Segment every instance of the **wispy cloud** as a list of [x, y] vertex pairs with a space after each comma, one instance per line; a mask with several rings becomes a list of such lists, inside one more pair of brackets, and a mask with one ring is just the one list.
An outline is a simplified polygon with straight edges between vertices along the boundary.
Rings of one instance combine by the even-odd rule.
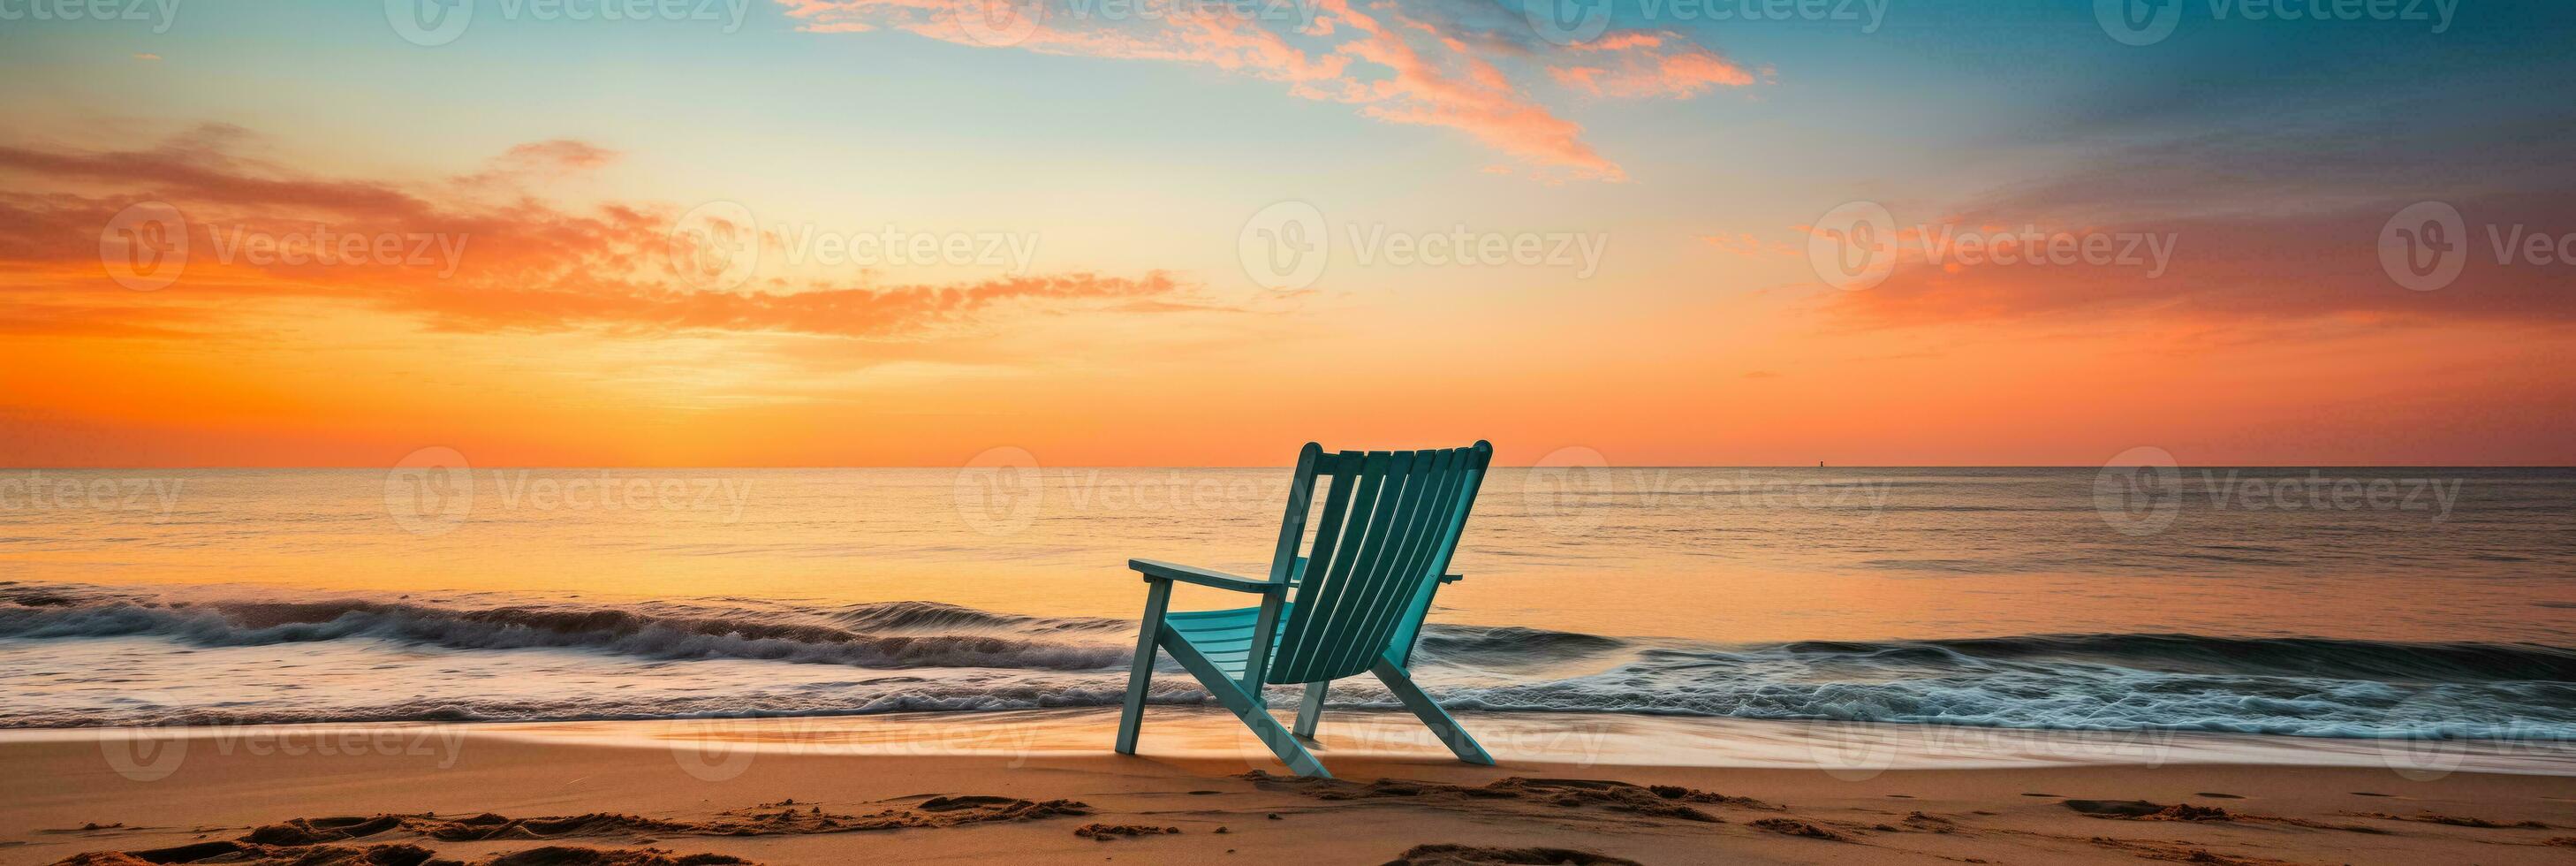
[[1599, 39], [1567, 46], [1575, 62], [1547, 67], [1550, 75], [1563, 85], [1599, 96], [1619, 98], [1664, 98], [1687, 99], [1721, 86], [1745, 87], [1757, 83], [1757, 73], [1719, 56], [1677, 33], [1631, 31], [1608, 34]]
[[[2576, 262], [2528, 252], [2534, 236], [2555, 242], [2576, 223], [2576, 175], [2532, 120], [2516, 118], [2494, 127], [2395, 123], [2377, 106], [2366, 112], [2228, 113], [2224, 125], [2159, 117], [2180, 130], [2102, 134], [2079, 130], [2048, 146], [2053, 158], [2027, 162], [2013, 183], [1947, 202], [1889, 201], [1897, 226], [1895, 268], [1879, 286], [1835, 295], [1829, 305], [1851, 323], [1878, 326], [2037, 319], [2179, 323], [2220, 330], [2265, 331], [2299, 323], [2548, 325], [2576, 320]], [[2408, 205], [2441, 201], [2463, 217], [2460, 236], [2439, 243], [2461, 268], [2440, 288], [2416, 291], [2398, 282], [2380, 256], [2382, 232]], [[1961, 256], [1961, 241], [1971, 236], [1991, 254]], [[2032, 264], [2032, 232], [2053, 261]], [[2440, 105], [2416, 101], [2409, 111], [2438, 112]], [[2156, 260], [2155, 244], [2169, 247], [2167, 261]], [[1803, 253], [1809, 238], [1792, 238]]]
[[[442, 331], [596, 331], [634, 336], [686, 332], [768, 332], [879, 339], [919, 339], [1013, 315], [1089, 310], [1118, 316], [1216, 308], [1185, 281], [1159, 271], [1129, 278], [1080, 273], [1017, 275], [952, 283], [891, 283], [870, 276], [763, 278], [745, 290], [717, 291], [692, 282], [674, 258], [672, 230], [683, 210], [669, 204], [614, 202], [575, 211], [548, 201], [526, 183], [607, 164], [614, 152], [582, 141], [556, 140], [518, 146], [450, 183], [409, 186], [299, 174], [236, 154], [242, 131], [219, 127], [194, 131], [147, 151], [91, 151], [0, 147], [0, 172], [13, 191], [0, 192], [0, 284], [15, 306], [0, 332], [157, 336], [221, 328], [206, 299], [341, 303], [401, 315]], [[189, 259], [180, 289], [148, 294], [123, 290], [100, 274], [100, 236], [122, 209], [141, 200], [166, 202], [182, 214]], [[245, 237], [358, 239], [369, 254], [339, 259], [241, 255]], [[477, 195], [499, 184], [509, 195]], [[395, 238], [389, 253], [370, 245]]]
[[[2576, 188], [2513, 193], [2483, 192], [2448, 199], [2466, 218], [2469, 237], [2444, 239], [2446, 252], [2462, 262], [2456, 279], [2435, 290], [2411, 290], [2393, 278], [2380, 258], [2381, 229], [2411, 200], [2386, 198], [2291, 214], [2204, 214], [2144, 216], [2103, 224], [2050, 223], [2043, 212], [2015, 212], [1982, 207], [1899, 228], [1894, 269], [1880, 285], [1835, 296], [1832, 307], [1854, 322], [1882, 326], [2079, 316], [2100, 320], [2157, 319], [2254, 326], [2331, 318], [2360, 323], [2467, 321], [2543, 323], [2576, 320], [2576, 294], [2567, 291], [2576, 263], [2528, 260], [2519, 247], [2540, 229], [2576, 223], [2576, 211], [2566, 206]], [[1972, 236], [1981, 248], [1970, 250], [1963, 239]]]
[[[1579, 93], [1614, 98], [1690, 98], [1720, 87], [1753, 85], [1763, 77], [1676, 33], [1620, 31], [1563, 47], [1535, 37], [1512, 16], [1503, 24], [1479, 27], [1430, 7], [1409, 11], [1399, 4], [1319, 0], [1307, 4], [1138, 3], [1160, 12], [1109, 17], [1104, 4], [1029, 0], [993, 16], [986, 0], [778, 0], [809, 31], [839, 33], [891, 29], [956, 43], [1054, 54], [1185, 63], [1282, 82], [1295, 97], [1353, 104], [1366, 116], [1392, 123], [1455, 129], [1549, 177], [1619, 181], [1628, 173], [1584, 139], [1583, 127], [1551, 110], [1522, 81], [1538, 77]], [[1310, 15], [1270, 15], [1292, 8]]]

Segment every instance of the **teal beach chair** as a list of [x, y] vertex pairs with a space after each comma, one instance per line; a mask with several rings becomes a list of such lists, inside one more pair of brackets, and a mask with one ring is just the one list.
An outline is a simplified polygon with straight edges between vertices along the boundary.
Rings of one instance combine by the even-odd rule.
[[[1115, 749], [1133, 755], [1157, 648], [1169, 654], [1297, 773], [1308, 776], [1331, 775], [1299, 741], [1312, 736], [1331, 680], [1371, 672], [1462, 761], [1490, 765], [1494, 760], [1451, 717], [1414, 684], [1405, 665], [1438, 586], [1460, 578], [1446, 573], [1490, 460], [1492, 445], [1481, 440], [1471, 447], [1420, 451], [1327, 453], [1310, 441], [1300, 452], [1270, 573], [1266, 581], [1141, 558], [1129, 563], [1150, 585]], [[1258, 606], [1199, 612], [1166, 612], [1174, 581], [1259, 595]], [[1293, 734], [1269, 714], [1262, 691], [1269, 682], [1307, 684]], [[1331, 479], [1308, 556], [1300, 556], [1317, 481]]]

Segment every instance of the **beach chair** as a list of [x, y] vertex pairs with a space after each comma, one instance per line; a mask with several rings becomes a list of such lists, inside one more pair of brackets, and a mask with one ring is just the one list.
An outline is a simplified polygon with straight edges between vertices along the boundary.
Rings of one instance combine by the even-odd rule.
[[[1153, 560], [1130, 560], [1149, 588], [1115, 749], [1133, 755], [1156, 650], [1168, 653], [1294, 771], [1304, 776], [1331, 776], [1299, 740], [1312, 737], [1331, 680], [1371, 672], [1463, 762], [1490, 765], [1494, 761], [1472, 737], [1414, 684], [1406, 667], [1417, 635], [1439, 586], [1460, 579], [1446, 572], [1491, 457], [1491, 445], [1481, 440], [1471, 447], [1435, 450], [1324, 453], [1320, 445], [1308, 442], [1300, 452], [1269, 577], [1259, 580]], [[1175, 581], [1259, 596], [1259, 605], [1225, 610], [1169, 613], [1166, 606]], [[1293, 733], [1270, 715], [1263, 694], [1268, 683], [1304, 683], [1305, 691]], [[1301, 557], [1317, 482], [1330, 479], [1309, 554]]]

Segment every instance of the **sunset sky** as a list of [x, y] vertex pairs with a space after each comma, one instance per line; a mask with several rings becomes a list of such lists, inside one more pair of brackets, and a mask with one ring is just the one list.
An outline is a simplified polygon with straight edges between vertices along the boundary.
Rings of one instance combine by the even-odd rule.
[[[947, 0], [690, 0], [676, 20], [540, 14], [541, 5], [475, 0], [461, 34], [410, 40], [379, 2], [146, 2], [139, 20], [40, 19], [13, 0], [0, 41], [0, 466], [389, 466], [420, 447], [449, 446], [481, 465], [960, 465], [986, 449], [1016, 445], [1048, 465], [1274, 465], [1311, 438], [1338, 448], [1494, 443], [1506, 464], [1582, 446], [1617, 464], [2097, 464], [2137, 445], [2165, 448], [2186, 464], [2571, 464], [2576, 449], [2576, 173], [2576, 14], [2567, 3], [2461, 3], [2452, 20], [2250, 20], [2186, 1], [2170, 37], [2129, 46], [2082, 2], [1828, 4], [1818, 20], [1706, 20], [1743, 2], [1619, 4], [1597, 32], [1566, 35], [1492, 0], [1295, 5], [1293, 15], [1103, 13], [1107, 0], [1052, 0], [1028, 30], [961, 28]], [[2467, 230], [2457, 279], [2419, 291], [2382, 269], [2383, 227], [2423, 200], [2456, 208]], [[1894, 217], [1894, 272], [1863, 287], [1828, 284], [1814, 252], [1838, 206], [1858, 200]], [[2031, 230], [2168, 261], [1976, 262], [1956, 238]], [[1264, 273], [1265, 233], [1304, 213], [1321, 217], [1320, 272]], [[395, 240], [353, 261], [290, 261], [262, 250], [317, 237]], [[928, 259], [828, 252], [818, 238], [927, 243]], [[139, 202], [175, 214], [185, 243], [128, 234]], [[184, 259], [173, 280], [139, 279], [131, 243]], [[1459, 239], [1498, 260], [1407, 261]], [[745, 248], [701, 259], [745, 215]], [[2495, 235], [2545, 239], [2496, 260]]]

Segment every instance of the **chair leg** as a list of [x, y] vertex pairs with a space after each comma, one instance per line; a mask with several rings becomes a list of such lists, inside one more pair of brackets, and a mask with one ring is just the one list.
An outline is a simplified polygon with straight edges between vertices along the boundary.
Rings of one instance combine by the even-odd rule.
[[1317, 759], [1297, 741], [1289, 729], [1279, 724], [1240, 682], [1227, 676], [1177, 632], [1162, 634], [1161, 645], [1195, 677], [1228, 710], [1238, 717], [1291, 770], [1302, 776], [1328, 778], [1332, 776]]
[[1481, 745], [1435, 702], [1420, 690], [1410, 678], [1409, 673], [1382, 655], [1371, 670], [1407, 708], [1432, 730], [1436, 737], [1449, 747], [1460, 760], [1473, 764], [1494, 765], [1494, 761]]
[[1300, 738], [1313, 739], [1316, 730], [1321, 710], [1330, 686], [1329, 681], [1320, 681], [1306, 684], [1300, 710], [1296, 718], [1293, 733]]
[[[1247, 695], [1239, 707], [1234, 699], [1224, 701], [1243, 723], [1250, 727], [1279, 760], [1300, 776], [1331, 778], [1331, 773], [1296, 739], [1289, 729], [1281, 725], [1262, 707], [1250, 704]], [[1232, 698], [1227, 694], [1220, 694], [1220, 698]]]
[[1115, 744], [1115, 752], [1122, 754], [1134, 754], [1139, 732], [1144, 701], [1149, 687], [1154, 658], [1171, 588], [1170, 581], [1152, 581], [1145, 608]]

